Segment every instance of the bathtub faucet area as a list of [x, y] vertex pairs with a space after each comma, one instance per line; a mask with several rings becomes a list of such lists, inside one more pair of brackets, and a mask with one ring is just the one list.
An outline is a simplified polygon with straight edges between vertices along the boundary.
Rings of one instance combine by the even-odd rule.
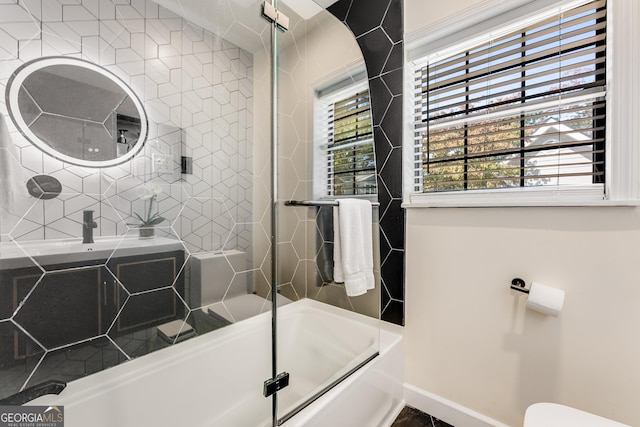
[[94, 243], [93, 234], [93, 229], [98, 227], [97, 223], [94, 221], [93, 216], [94, 210], [83, 210], [83, 243]]

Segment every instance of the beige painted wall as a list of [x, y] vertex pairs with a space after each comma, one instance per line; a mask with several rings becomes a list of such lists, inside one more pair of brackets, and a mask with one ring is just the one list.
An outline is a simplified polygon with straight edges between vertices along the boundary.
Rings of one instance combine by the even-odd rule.
[[[640, 425], [640, 254], [640, 208], [601, 207], [561, 208], [408, 209], [406, 241], [406, 382], [510, 425], [521, 426], [525, 408], [534, 402], [551, 401], [572, 406], [632, 425]], [[547, 317], [523, 308], [527, 297], [509, 291], [510, 280], [515, 277], [537, 281], [566, 291], [565, 307], [559, 318]], [[438, 5], [420, 0], [404, 0], [407, 33], [482, 1], [452, 0]]]
[[458, 12], [462, 11], [479, 3], [482, 3], [483, 0], [449, 0], [444, 2], [429, 0], [404, 0], [404, 27], [405, 33], [410, 34], [426, 26], [442, 20]]
[[[406, 368], [407, 382], [513, 426], [521, 425], [524, 409], [533, 402], [552, 401], [573, 406], [633, 425], [640, 425], [640, 412], [637, 401], [640, 391], [640, 342], [638, 338], [640, 323], [640, 249], [640, 212], [635, 208], [409, 209], [407, 230], [406, 337]], [[548, 317], [524, 308], [526, 297], [509, 290], [510, 280], [515, 277], [537, 281], [566, 291], [565, 306], [559, 318]]]

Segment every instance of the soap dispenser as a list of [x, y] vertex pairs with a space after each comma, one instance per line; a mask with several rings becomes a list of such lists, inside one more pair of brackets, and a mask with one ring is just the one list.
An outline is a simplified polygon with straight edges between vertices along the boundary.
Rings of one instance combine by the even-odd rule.
[[126, 140], [125, 133], [129, 130], [125, 129], [120, 129], [119, 131], [119, 135], [117, 141], [116, 148], [117, 146], [117, 157], [124, 155], [129, 151], [130, 147]]

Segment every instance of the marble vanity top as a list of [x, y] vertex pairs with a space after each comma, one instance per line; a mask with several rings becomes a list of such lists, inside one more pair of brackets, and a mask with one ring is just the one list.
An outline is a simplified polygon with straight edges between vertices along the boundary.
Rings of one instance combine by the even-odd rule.
[[59, 239], [32, 241], [4, 242], [0, 243], [0, 269], [20, 268], [34, 266], [34, 260], [41, 265], [46, 265], [103, 259], [105, 260], [113, 256], [118, 257], [140, 255], [176, 250], [184, 250], [184, 246], [179, 240], [163, 237], [157, 237], [146, 239], [141, 239], [136, 236], [108, 236], [104, 237], [96, 237], [94, 243], [83, 244], [81, 238], [69, 239]]

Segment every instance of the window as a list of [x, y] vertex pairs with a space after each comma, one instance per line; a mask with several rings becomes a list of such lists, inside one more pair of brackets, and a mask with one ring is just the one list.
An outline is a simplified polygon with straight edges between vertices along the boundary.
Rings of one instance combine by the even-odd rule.
[[315, 177], [323, 183], [319, 196], [367, 195], [376, 193], [376, 181], [372, 121], [368, 85], [366, 79], [358, 83], [343, 82], [319, 93], [316, 105], [316, 136], [319, 148], [319, 172]]
[[585, 187], [604, 195], [606, 156], [606, 0], [587, 2], [560, 12], [548, 13], [527, 19], [526, 23], [459, 48], [447, 49], [414, 62], [416, 169], [414, 190], [427, 193], [543, 187], [558, 189]]

